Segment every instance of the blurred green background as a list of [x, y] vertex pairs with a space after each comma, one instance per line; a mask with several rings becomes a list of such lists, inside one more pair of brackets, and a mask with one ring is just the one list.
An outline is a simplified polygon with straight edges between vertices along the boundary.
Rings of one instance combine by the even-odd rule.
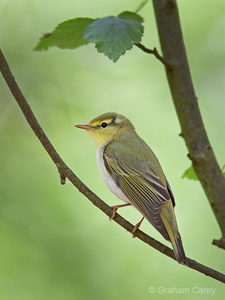
[[[66, 0], [62, 1], [2, 0], [0, 4], [0, 45], [23, 92], [43, 128], [60, 155], [84, 183], [110, 205], [121, 203], [106, 187], [97, 170], [94, 147], [86, 133], [76, 129], [72, 125], [86, 122], [103, 112], [115, 111], [125, 115], [132, 120], [138, 132], [156, 153], [171, 184], [176, 200], [176, 213], [187, 256], [224, 273], [225, 269], [224, 251], [211, 245], [212, 239], [221, 237], [219, 229], [200, 184], [196, 182], [181, 179], [183, 172], [190, 166], [184, 141], [178, 136], [180, 129], [172, 102], [163, 67], [153, 56], [143, 53], [137, 47], [130, 51], [115, 64], [96, 52], [93, 45], [84, 46], [76, 50], [61, 50], [53, 48], [46, 52], [32, 52], [41, 34], [53, 30], [58, 23], [76, 17], [100, 17], [117, 14], [125, 10], [133, 10], [139, 5], [139, 0], [94, 1], [90, 0], [76, 1]], [[221, 299], [224, 295], [224, 285], [197, 272], [182, 266], [139, 241], [106, 217], [69, 183], [61, 187], [56, 168], [31, 130], [2, 78], [0, 78], [0, 268], [0, 299], [9, 300], [117, 299], [212, 299], [212, 294], [200, 293], [200, 288], [211, 288], [216, 290], [213, 299]], [[179, 0], [181, 21], [195, 87], [207, 131], [221, 168], [225, 162], [224, 151], [225, 136], [224, 132], [225, 122], [225, 41], [224, 37], [225, 15], [225, 0], [189, 0]], [[160, 49], [152, 6], [150, 1], [140, 13], [144, 18], [146, 27], [143, 42], [147, 47]], [[119, 213], [135, 224], [140, 220], [140, 214], [131, 208], [123, 208]], [[170, 245], [145, 221], [141, 229], [165, 244]], [[185, 288], [182, 293], [169, 293], [165, 288]]]

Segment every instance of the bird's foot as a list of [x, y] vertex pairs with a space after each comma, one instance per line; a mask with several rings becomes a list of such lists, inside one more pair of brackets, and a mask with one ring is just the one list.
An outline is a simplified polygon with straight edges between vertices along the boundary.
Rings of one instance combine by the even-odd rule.
[[141, 217], [143, 218], [139, 221], [141, 222], [139, 222], [135, 225], [133, 230], [132, 233], [132, 238], [133, 238], [137, 237], [134, 235], [137, 230], [138, 230], [142, 223], [144, 219], [144, 217]]
[[109, 217], [109, 220], [111, 220], [115, 218], [117, 211], [119, 208], [129, 206], [131, 205], [131, 203], [128, 203], [124, 204], [111, 206], [113, 209], [113, 213], [111, 217]]

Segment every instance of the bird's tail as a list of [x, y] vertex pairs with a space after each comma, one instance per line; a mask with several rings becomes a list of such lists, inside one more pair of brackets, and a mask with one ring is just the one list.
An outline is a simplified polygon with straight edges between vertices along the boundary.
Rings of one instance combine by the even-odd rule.
[[186, 258], [182, 243], [181, 237], [179, 233], [175, 215], [173, 207], [171, 202], [167, 202], [169, 203], [162, 204], [161, 207], [160, 211], [160, 215], [167, 231], [173, 248], [175, 257], [178, 262], [178, 263], [182, 264], [187, 265], [187, 258]]

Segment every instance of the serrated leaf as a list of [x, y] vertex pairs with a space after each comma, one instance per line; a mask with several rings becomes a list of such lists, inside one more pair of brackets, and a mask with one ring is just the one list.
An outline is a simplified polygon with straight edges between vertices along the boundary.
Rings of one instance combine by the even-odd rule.
[[192, 164], [184, 173], [182, 176], [182, 179], [185, 178], [192, 180], [198, 181], [199, 180], [194, 170]]
[[142, 23], [143, 21], [144, 23], [144, 20], [140, 15], [133, 12], [127, 11], [125, 11], [121, 13], [117, 16], [119, 17], [129, 19], [133, 19], [138, 21]]
[[69, 49], [76, 48], [83, 45], [88, 44], [87, 40], [83, 39], [83, 34], [87, 26], [89, 25], [97, 19], [85, 18], [77, 18], [75, 19], [69, 20], [62, 23], [57, 26], [55, 30], [51, 33], [45, 34], [40, 40], [38, 44], [35, 48], [36, 51], [47, 50], [49, 47], [56, 46], [60, 48], [65, 48]]
[[[119, 59], [119, 57], [125, 53], [126, 51], [131, 49], [134, 44], [140, 42], [143, 34], [143, 26], [141, 25], [141, 21], [133, 18], [121, 17], [121, 13], [120, 16], [114, 17], [107, 17], [99, 19], [88, 25], [85, 31], [83, 38], [90, 42], [95, 43], [98, 51], [103, 53], [115, 62]], [[127, 12], [124, 12], [124, 15], [127, 15]]]

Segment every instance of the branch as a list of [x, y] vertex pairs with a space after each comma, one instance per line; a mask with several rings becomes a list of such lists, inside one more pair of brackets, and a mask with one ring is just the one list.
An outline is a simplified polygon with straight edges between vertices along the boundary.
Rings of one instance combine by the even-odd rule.
[[174, 63], [168, 69], [166, 65], [166, 72], [169, 85], [173, 100], [182, 130], [181, 135], [184, 139], [189, 152], [189, 157], [192, 161], [193, 167], [199, 179], [207, 197], [219, 225], [222, 235], [221, 240], [212, 242], [225, 249], [225, 178], [219, 166], [208, 138], [203, 122], [194, 89], [189, 68], [179, 17], [179, 14], [176, 0], [153, 0], [153, 2], [160, 41], [164, 59]]
[[150, 49], [145, 47], [145, 46], [140, 43], [134, 45], [136, 45], [136, 46], [145, 52], [149, 54], [152, 54], [160, 61], [166, 66], [164, 67], [170, 68], [170, 63], [165, 59], [161, 56], [159, 54], [156, 48], [153, 48], [153, 50]]
[[[0, 69], [5, 80], [8, 86], [14, 97], [21, 109], [24, 115], [30, 126], [57, 167], [60, 174], [61, 183], [64, 184], [66, 178], [83, 194], [97, 207], [102, 211], [109, 217], [111, 217], [113, 213], [113, 209], [105, 203], [84, 184], [72, 171], [63, 161], [52, 145], [39, 124], [30, 107], [22, 93], [17, 84], [0, 49]], [[175, 260], [175, 258], [172, 250], [166, 246], [157, 241], [145, 233], [138, 229], [134, 234], [140, 240], [167, 256]], [[190, 259], [187, 259], [188, 263], [188, 267], [193, 269], [208, 276], [224, 283], [225, 283], [225, 275], [219, 272]], [[125, 219], [118, 214], [117, 213], [113, 220], [126, 230], [131, 233], [135, 227]]]

